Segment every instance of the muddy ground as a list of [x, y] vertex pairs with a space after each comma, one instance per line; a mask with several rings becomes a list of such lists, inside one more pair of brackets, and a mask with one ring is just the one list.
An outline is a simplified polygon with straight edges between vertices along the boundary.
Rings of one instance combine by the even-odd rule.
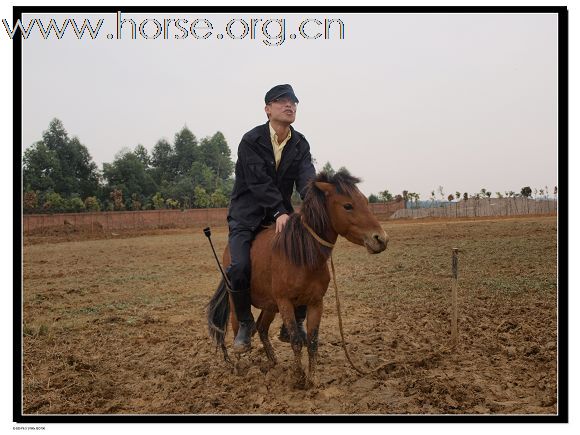
[[[354, 362], [367, 370], [383, 367], [372, 375], [361, 376], [350, 367], [341, 348], [333, 287], [327, 292], [320, 335], [319, 386], [306, 390], [295, 389], [292, 374], [292, 353], [289, 345], [278, 341], [279, 315], [269, 331], [280, 362], [274, 369], [265, 367], [266, 356], [256, 335], [252, 352], [238, 361], [236, 374], [222, 359], [208, 338], [204, 310], [218, 282], [218, 272], [210, 248], [200, 229], [174, 230], [95, 240], [64, 241], [53, 236], [24, 241], [24, 323], [23, 410], [25, 414], [325, 414], [441, 414], [553, 414], [557, 412], [557, 314], [556, 217], [446, 221], [383, 222], [390, 237], [389, 250], [372, 257], [363, 249], [340, 238], [335, 254], [345, 333]], [[454, 246], [461, 249], [459, 264], [459, 346], [450, 349], [451, 282], [451, 250]], [[226, 244], [226, 228], [214, 229], [213, 241], [220, 251]]]

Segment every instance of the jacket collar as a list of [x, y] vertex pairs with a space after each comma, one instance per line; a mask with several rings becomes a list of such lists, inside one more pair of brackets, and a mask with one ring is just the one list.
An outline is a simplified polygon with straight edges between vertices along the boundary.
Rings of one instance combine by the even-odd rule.
[[[300, 140], [300, 136], [290, 124], [291, 134], [291, 138], [286, 144], [282, 153], [281, 160], [277, 172], [279, 178], [288, 168], [296, 153], [296, 145]], [[262, 146], [267, 148], [273, 157], [274, 157], [270, 135], [269, 124], [269, 120], [261, 127], [257, 142]]]

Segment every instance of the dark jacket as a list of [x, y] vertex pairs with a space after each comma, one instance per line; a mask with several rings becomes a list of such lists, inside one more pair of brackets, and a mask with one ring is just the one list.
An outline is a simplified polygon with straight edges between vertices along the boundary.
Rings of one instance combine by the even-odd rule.
[[309, 144], [305, 137], [290, 126], [291, 132], [291, 138], [284, 147], [278, 169], [276, 170], [275, 160], [268, 123], [256, 127], [244, 135], [238, 149], [238, 158], [235, 168], [235, 182], [231, 198], [228, 214], [228, 220], [233, 219], [241, 224], [254, 230], [264, 221], [273, 221], [281, 214], [294, 212], [291, 202], [294, 184], [303, 199], [308, 181], [315, 176], [315, 171], [311, 157]]

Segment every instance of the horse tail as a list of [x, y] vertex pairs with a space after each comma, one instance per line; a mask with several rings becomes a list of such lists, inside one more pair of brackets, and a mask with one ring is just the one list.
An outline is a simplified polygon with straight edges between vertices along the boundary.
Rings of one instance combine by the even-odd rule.
[[224, 358], [228, 360], [225, 344], [225, 337], [227, 330], [227, 326], [230, 310], [229, 297], [227, 288], [223, 278], [222, 278], [212, 298], [207, 306], [207, 313], [208, 329], [210, 337], [217, 347], [220, 347], [224, 353]]

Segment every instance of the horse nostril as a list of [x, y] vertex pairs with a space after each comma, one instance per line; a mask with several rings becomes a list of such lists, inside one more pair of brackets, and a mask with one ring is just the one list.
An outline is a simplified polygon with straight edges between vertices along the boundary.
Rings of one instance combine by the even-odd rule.
[[386, 249], [389, 240], [387, 234], [386, 236], [386, 233], [381, 234], [377, 233], [372, 236], [375, 242], [379, 243], [380, 245], [384, 245]]
[[383, 236], [379, 234], [374, 234], [373, 237], [374, 240], [380, 244], [382, 244], [386, 245], [388, 240]]

